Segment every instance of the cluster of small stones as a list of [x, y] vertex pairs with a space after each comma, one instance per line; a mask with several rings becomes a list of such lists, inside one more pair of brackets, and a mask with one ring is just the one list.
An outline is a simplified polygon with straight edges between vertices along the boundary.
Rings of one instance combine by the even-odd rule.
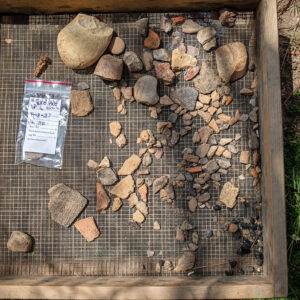
[[[253, 108], [248, 114], [241, 114], [237, 109], [234, 115], [227, 115], [222, 109], [234, 100], [228, 83], [243, 77], [247, 71], [247, 53], [243, 44], [238, 42], [228, 44], [217, 48], [216, 30], [210, 26], [202, 26], [193, 20], [193, 13], [188, 20], [183, 15], [162, 16], [159, 31], [172, 34], [172, 54], [160, 46], [160, 35], [148, 26], [148, 18], [139, 19], [136, 23], [136, 30], [144, 40], [144, 48], [141, 57], [128, 49], [120, 59], [119, 55], [125, 51], [125, 42], [119, 37], [113, 37], [108, 48], [111, 54], [102, 55], [93, 73], [109, 83], [113, 90], [113, 94], [118, 104], [116, 109], [122, 116], [127, 113], [126, 104], [136, 101], [149, 106], [150, 117], [156, 120], [164, 107], [171, 111], [166, 121], [157, 121], [156, 128], [158, 139], [150, 129], [141, 130], [136, 142], [142, 146], [137, 154], [132, 154], [117, 172], [113, 167], [108, 157], [104, 157], [100, 163], [93, 160], [88, 161], [87, 166], [95, 171], [97, 182], [96, 210], [103, 214], [110, 206], [113, 212], [120, 210], [124, 201], [128, 201], [130, 209], [134, 209], [130, 223], [141, 226], [149, 213], [148, 196], [151, 186], [153, 194], [159, 194], [162, 201], [173, 204], [175, 200], [175, 188], [182, 188], [188, 182], [190, 194], [187, 198], [189, 210], [192, 214], [199, 208], [207, 208], [216, 211], [221, 210], [223, 205], [233, 210], [239, 195], [239, 189], [233, 179], [225, 183], [221, 190], [222, 176], [228, 174], [232, 157], [239, 155], [240, 163], [245, 166], [245, 172], [239, 176], [239, 180], [244, 180], [250, 174], [253, 178], [253, 186], [258, 185], [261, 171], [259, 166], [258, 109], [256, 101], [257, 87], [257, 77], [249, 88], [243, 88], [240, 92], [250, 103]], [[49, 190], [50, 199], [49, 208], [53, 220], [66, 227], [70, 226], [87, 204], [87, 200], [76, 191], [64, 185], [57, 185]], [[154, 180], [141, 178], [150, 174], [149, 166], [153, 163], [153, 159], [161, 159], [167, 146], [173, 149], [181, 138], [191, 132], [193, 121], [195, 117], [200, 117], [207, 124], [193, 133], [192, 138], [195, 149], [185, 148], [182, 152], [182, 160], [178, 165], [180, 172], [174, 179], [166, 174]], [[184, 253], [179, 259], [174, 269], [172, 261], [159, 259], [156, 268], [157, 272], [167, 271], [186, 272], [193, 269], [195, 264], [195, 252], [198, 248], [199, 234], [189, 222], [185, 221], [176, 227], [175, 239], [184, 245], [182, 250]], [[237, 253], [241, 255], [250, 253], [253, 244], [259, 244], [256, 263], [259, 267], [263, 265], [262, 242], [262, 226], [257, 218], [246, 220], [234, 220], [229, 224], [224, 224], [224, 230], [232, 233], [234, 237], [242, 240]], [[72, 112], [78, 116], [87, 116], [94, 108], [88, 91], [89, 87], [86, 83], [78, 83], [78, 90], [71, 94]], [[204, 51], [211, 51], [216, 48], [217, 73], [204, 62], [198, 67], [196, 58], [199, 54], [199, 48], [184, 45], [184, 34], [196, 34], [199, 42]], [[249, 149], [240, 149], [239, 142], [241, 135], [236, 133], [235, 138], [218, 137], [219, 133], [226, 130], [238, 122], [245, 122], [249, 119], [253, 124], [252, 129], [248, 131]], [[101, 235], [93, 218], [89, 217], [74, 223], [75, 228], [90, 242]], [[184, 72], [184, 80], [188, 81], [193, 80], [194, 87], [172, 88], [170, 95], [159, 96], [157, 92], [158, 81], [165, 85], [172, 85], [181, 72]], [[109, 123], [110, 134], [114, 137], [118, 147], [125, 147], [127, 141], [119, 121]], [[58, 209], [67, 200], [57, 194], [56, 189], [75, 196], [74, 204], [66, 222], [63, 212]], [[220, 13], [220, 21], [223, 26], [231, 27], [235, 24], [236, 12], [224, 8]], [[211, 196], [208, 191], [210, 181], [216, 190], [221, 189], [219, 200], [213, 205], [210, 204]], [[122, 78], [124, 64], [132, 78], [138, 79], [134, 87], [130, 87]], [[230, 269], [225, 275], [233, 275], [233, 269], [238, 265], [238, 261], [229, 261]], [[184, 126], [178, 132], [174, 127], [179, 118]], [[153, 225], [153, 230], [160, 230], [160, 224], [156, 220]], [[205, 234], [205, 238], [211, 238], [214, 233], [209, 229]], [[154, 69], [156, 77], [143, 74]], [[155, 252], [148, 249], [147, 257], [155, 256]], [[21, 249], [16, 251], [29, 251], [31, 244]], [[250, 266], [244, 271], [253, 272], [254, 268]], [[240, 201], [246, 205], [247, 201], [240, 197]], [[109, 194], [114, 197], [112, 203]], [[135, 172], [137, 179], [132, 178]], [[231, 62], [226, 60], [231, 56]]]

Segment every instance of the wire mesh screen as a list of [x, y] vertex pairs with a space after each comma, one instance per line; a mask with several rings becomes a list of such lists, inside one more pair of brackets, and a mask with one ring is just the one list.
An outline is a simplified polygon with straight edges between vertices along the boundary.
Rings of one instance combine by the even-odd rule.
[[[0, 275], [114, 275], [118, 276], [159, 275], [155, 270], [155, 266], [159, 259], [168, 259], [175, 263], [182, 254], [183, 245], [175, 240], [175, 228], [185, 220], [194, 225], [200, 236], [199, 248], [196, 252], [196, 266], [206, 266], [197, 271], [198, 276], [211, 276], [223, 274], [227, 266], [221, 264], [229, 259], [239, 259], [236, 253], [239, 243], [229, 232], [224, 231], [221, 220], [229, 221], [233, 218], [240, 218], [257, 216], [256, 208], [259, 192], [252, 184], [252, 180], [247, 173], [244, 165], [239, 164], [239, 153], [231, 159], [232, 166], [227, 175], [223, 175], [221, 185], [233, 178], [240, 189], [240, 195], [250, 203], [247, 208], [238, 201], [236, 207], [230, 211], [224, 208], [217, 212], [207, 208], [199, 209], [194, 213], [189, 212], [186, 198], [189, 194], [190, 183], [186, 183], [183, 189], [176, 189], [176, 199], [173, 205], [164, 202], [150, 192], [148, 197], [149, 213], [141, 228], [134, 227], [131, 222], [133, 211], [125, 200], [123, 206], [118, 212], [113, 212], [110, 207], [104, 215], [95, 211], [96, 193], [94, 172], [85, 165], [90, 158], [99, 162], [105, 155], [109, 157], [115, 169], [119, 169], [124, 161], [133, 153], [138, 153], [140, 146], [135, 142], [141, 130], [150, 128], [156, 135], [156, 120], [150, 118], [149, 108], [135, 102], [126, 104], [127, 115], [120, 115], [117, 111], [117, 102], [113, 96], [112, 89], [96, 76], [92, 75], [93, 68], [81, 71], [74, 71], [66, 67], [61, 60], [57, 51], [56, 40], [58, 33], [75, 15], [55, 15], [51, 16], [28, 16], [24, 22], [1, 22], [1, 73], [0, 77], [1, 125], [0, 240]], [[81, 81], [88, 82], [95, 109], [91, 114], [83, 118], [70, 115], [65, 144], [63, 170], [48, 169], [28, 164], [14, 165], [15, 144], [21, 110], [25, 78], [32, 78], [32, 73], [41, 54], [46, 54], [52, 59], [52, 63], [41, 77], [43, 79], [71, 82], [75, 85]], [[89, 200], [89, 204], [79, 218], [93, 216], [101, 232], [101, 236], [92, 243], [87, 243], [77, 230], [72, 226], [66, 229], [53, 222], [48, 211], [48, 189], [58, 183], [64, 183], [77, 190]], [[149, 167], [150, 175], [141, 177], [155, 178], [167, 174], [173, 178], [179, 173], [178, 164], [181, 160], [181, 151], [187, 147], [196, 148], [192, 143], [192, 133], [205, 124], [199, 116], [193, 119], [193, 131], [187, 135], [173, 148], [166, 148], [161, 160], [153, 159], [153, 164]], [[126, 42], [126, 49], [142, 55], [143, 39], [136, 33], [134, 16], [126, 14], [102, 14], [103, 20], [113, 27], [116, 32]], [[209, 18], [206, 24], [202, 19], [196, 20], [205, 25], [209, 23], [216, 28], [219, 46], [234, 41], [241, 41], [248, 47], [250, 32], [250, 22], [253, 18], [253, 13], [240, 13], [235, 28], [229, 29], [221, 26]], [[234, 100], [231, 105], [222, 107], [224, 114], [233, 115], [238, 108], [241, 114], [250, 112], [251, 108], [247, 100], [239, 94], [241, 88], [250, 86], [254, 74], [249, 71], [244, 78], [232, 84], [232, 93]], [[34, 252], [27, 254], [10, 253], [5, 246], [10, 234], [14, 230], [25, 231], [35, 238]], [[248, 121], [238, 123], [219, 134], [219, 137], [234, 137], [237, 132], [243, 136], [237, 145], [239, 150], [247, 150], [247, 130], [253, 125]], [[128, 143], [123, 149], [118, 148], [109, 133], [109, 123], [117, 120], [121, 121]], [[185, 45], [197, 46], [201, 50], [197, 62], [207, 61], [210, 66], [215, 68], [215, 54], [205, 52], [198, 42], [194, 34], [185, 34]], [[161, 14], [149, 13], [150, 27], [158, 31]], [[171, 50], [172, 37], [164, 33], [160, 33], [162, 47]], [[220, 192], [210, 184], [209, 190], [212, 206], [218, 199]], [[255, 265], [253, 253], [242, 258], [242, 266]], [[158, 120], [167, 120], [170, 113], [169, 108], [164, 108], [158, 116]], [[179, 88], [193, 84], [184, 80], [181, 73], [176, 84]], [[171, 88], [160, 84], [159, 95], [170, 94]], [[125, 79], [129, 86], [133, 86], [136, 80], [125, 72]], [[153, 231], [153, 223], [156, 219], [161, 225], [161, 231]], [[209, 229], [214, 230], [214, 236], [209, 239], [205, 238], [205, 232]], [[174, 127], [179, 130], [183, 125], [180, 118]], [[147, 257], [147, 250], [155, 251], [154, 257]], [[240, 174], [247, 176], [245, 180], [237, 179]], [[174, 275], [171, 271], [163, 275]], [[180, 27], [175, 30], [182, 31]]]

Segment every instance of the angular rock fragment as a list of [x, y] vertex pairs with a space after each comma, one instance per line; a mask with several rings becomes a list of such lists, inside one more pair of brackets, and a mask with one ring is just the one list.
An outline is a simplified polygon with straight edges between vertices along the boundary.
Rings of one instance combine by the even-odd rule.
[[205, 51], [209, 51], [214, 48], [215, 48], [217, 44], [216, 37], [216, 30], [212, 27], [208, 26], [210, 27], [201, 27], [197, 34], [197, 38], [200, 44], [202, 44], [203, 48]]
[[112, 168], [99, 168], [97, 171], [97, 177], [103, 185], [112, 185], [118, 181], [118, 177], [115, 172]]
[[173, 83], [175, 76], [175, 75], [171, 69], [169, 63], [162, 63], [154, 61], [153, 66], [154, 64], [156, 75], [156, 77], [160, 80], [166, 85], [169, 85]]
[[212, 117], [210, 114], [210, 113], [202, 111], [201, 109], [198, 113], [201, 118], [207, 123], [209, 123], [211, 121]]
[[222, 26], [231, 27], [233, 27], [235, 25], [237, 13], [234, 11], [230, 9], [226, 8], [222, 8], [219, 12], [220, 16], [219, 15], [219, 20]]
[[72, 114], [73, 114], [77, 116], [85, 116], [92, 112], [94, 108], [93, 103], [92, 103], [89, 91], [83, 90], [72, 90], [71, 93], [70, 97], [71, 107]]
[[131, 87], [123, 87], [122, 86], [121, 91], [125, 99], [130, 100], [132, 98], [133, 88]]
[[242, 77], [246, 74], [247, 70], [247, 60], [248, 58], [246, 48], [244, 44], [240, 42], [233, 42], [219, 47], [216, 51], [216, 58], [217, 68], [219, 75], [225, 83], [232, 82]]
[[84, 219], [79, 220], [74, 223], [74, 227], [78, 230], [87, 241], [87, 242], [91, 242], [94, 240], [99, 236], [100, 236], [100, 233], [96, 225], [93, 217], [89, 217]]
[[23, 232], [19, 231], [13, 231], [7, 243], [7, 247], [10, 251], [17, 252], [30, 252], [32, 249], [33, 244], [33, 240], [31, 236]]
[[249, 140], [248, 141], [249, 148], [252, 150], [258, 149], [259, 147], [259, 142], [258, 138], [256, 134], [253, 130], [249, 130], [248, 135]]
[[202, 104], [209, 105], [211, 101], [211, 96], [209, 95], [199, 94], [198, 99]]
[[220, 131], [220, 130], [215, 120], [216, 119], [212, 119], [209, 123], [208, 125], [217, 133], [221, 132]]
[[150, 105], [154, 105], [159, 101], [159, 97], [157, 93], [157, 80], [155, 77], [148, 75], [142, 76], [144, 77], [139, 78], [134, 87], [134, 97], [137, 102], [140, 102], [144, 104]]
[[195, 212], [198, 205], [196, 198], [192, 197], [191, 198], [188, 203], [189, 210], [192, 212]]
[[148, 35], [145, 39], [144, 41], [144, 45], [146, 48], [153, 49], [158, 49], [160, 44], [160, 39], [157, 33], [155, 32], [151, 29], [149, 29]]
[[153, 58], [152, 51], [147, 49], [143, 49], [142, 56], [142, 60], [145, 67], [146, 72], [147, 71], [150, 71], [153, 67]]
[[161, 31], [163, 31], [167, 33], [170, 33], [168, 32], [172, 31], [172, 24], [171, 20], [167, 17], [166, 16], [162, 16], [161, 19], [160, 23], [160, 27]]
[[253, 90], [246, 88], [242, 88], [240, 91], [241, 96], [242, 95], [251, 96], [254, 94]]
[[158, 49], [153, 50], [153, 56], [155, 60], [169, 62], [171, 61], [171, 56], [166, 49], [162, 48]]
[[229, 144], [231, 141], [232, 143], [232, 138], [221, 138], [219, 142], [219, 145], [223, 146]]
[[196, 22], [190, 19], [188, 19], [183, 23], [182, 28], [182, 32], [185, 33], [189, 33], [187, 34], [193, 33], [197, 33], [201, 28], [200, 24], [199, 24]]
[[211, 128], [207, 126], [203, 126], [205, 127], [202, 127], [198, 130], [200, 141], [201, 139], [201, 143], [207, 143], [207, 142], [209, 138], [212, 134], [213, 132]]
[[204, 144], [199, 145], [196, 150], [196, 156], [197, 154], [200, 158], [204, 158], [207, 154], [210, 148], [210, 145], [208, 144], [202, 143]]
[[174, 272], [185, 272], [193, 268], [195, 263], [195, 255], [191, 252], [185, 252], [179, 259], [177, 265], [174, 270]]
[[173, 100], [188, 110], [191, 111], [195, 109], [196, 101], [197, 101], [198, 93], [194, 88], [190, 87], [183, 87], [181, 88], [177, 88], [173, 94], [172, 96]]
[[169, 106], [175, 103], [166, 95], [165, 95], [161, 97], [160, 98], [160, 104], [164, 106]]
[[138, 211], [139, 210], [144, 216], [148, 215], [148, 207], [146, 203], [142, 201], [138, 201], [135, 205]]
[[97, 182], [96, 185], [97, 190], [96, 193], [96, 210], [101, 212], [107, 209], [110, 203], [110, 199], [105, 190], [103, 186], [100, 182]]
[[106, 168], [110, 167], [110, 161], [108, 157], [106, 155], [102, 160], [99, 165], [99, 168]]
[[117, 198], [114, 198], [112, 206], [112, 211], [116, 212], [117, 211], [120, 209], [123, 204], [122, 200], [120, 198], [116, 197]]
[[221, 86], [221, 82], [220, 79], [216, 73], [211, 69], [209, 68], [205, 62], [203, 62], [201, 67], [200, 74], [196, 77], [193, 80], [195, 88], [201, 93], [204, 94], [208, 94], [217, 89], [220, 84]]
[[189, 230], [193, 229], [193, 225], [191, 225], [188, 221], [184, 220], [182, 224], [180, 226], [181, 229], [184, 230]]
[[153, 229], [156, 230], [160, 230], [161, 228], [160, 223], [159, 225], [158, 221], [154, 221], [153, 225]]
[[199, 159], [199, 156], [191, 154], [185, 153], [184, 152], [183, 158], [185, 161], [193, 163], [198, 163]]
[[98, 169], [99, 168], [99, 164], [93, 160], [89, 160], [87, 164], [88, 167], [94, 169]]
[[171, 135], [168, 146], [170, 147], [174, 147], [178, 142], [180, 138], [179, 132], [175, 131], [177, 130], [172, 130]]
[[65, 227], [69, 227], [74, 221], [77, 217], [80, 214], [87, 204], [87, 199], [81, 195], [78, 191], [74, 190], [67, 186], [63, 184], [57, 184], [49, 189], [48, 193], [50, 197], [50, 200], [48, 204], [48, 208], [50, 212], [52, 220], [61, 225]]
[[225, 207], [232, 208], [234, 207], [236, 203], [236, 199], [239, 192], [239, 188], [235, 187], [231, 182], [226, 182], [223, 187], [220, 195], [219, 200], [227, 206]]
[[219, 166], [224, 169], [228, 169], [231, 165], [230, 161], [226, 159], [220, 158], [219, 158], [216, 160]]
[[123, 60], [125, 64], [130, 72], [138, 72], [142, 70], [143, 68], [143, 64], [141, 60], [135, 52], [131, 51], [126, 51], [123, 57]]
[[117, 55], [121, 54], [124, 50], [125, 48], [125, 44], [123, 40], [119, 37], [113, 37], [111, 40], [111, 41], [108, 48], [109, 48], [109, 50], [112, 54]]
[[185, 169], [186, 171], [192, 174], [201, 172], [203, 170], [201, 166], [193, 166], [195, 167], [190, 167]]
[[161, 200], [166, 201], [168, 203], [172, 203], [175, 198], [175, 193], [173, 185], [170, 182], [166, 187], [160, 190], [160, 196]]
[[142, 18], [140, 19], [135, 22], [136, 28], [138, 33], [143, 36], [147, 36], [148, 32], [148, 18]]
[[212, 159], [214, 160], [210, 160], [204, 167], [204, 168], [207, 172], [212, 173], [216, 172], [219, 168], [218, 164], [217, 164], [216, 160]]
[[184, 242], [185, 238], [184, 232], [180, 227], [179, 225], [177, 228], [176, 226], [176, 234], [175, 239], [182, 243]]
[[200, 69], [200, 67], [198, 66], [194, 66], [196, 67], [189, 67], [186, 72], [184, 76], [184, 80], [188, 81], [192, 79], [199, 73]]
[[108, 26], [104, 23], [99, 21], [96, 17], [83, 14], [80, 13], [66, 26], [59, 32], [57, 39], [57, 47], [61, 58], [66, 65], [73, 69], [83, 69], [94, 64], [105, 51], [111, 40], [113, 33], [113, 29]]
[[123, 60], [109, 54], [107, 54], [102, 56], [98, 62], [94, 71], [94, 75], [98, 75], [101, 79], [110, 81], [121, 80], [123, 71]]
[[118, 147], [122, 148], [127, 144], [127, 140], [124, 134], [122, 133], [117, 137], [116, 141], [115, 141]]
[[138, 210], [137, 209], [133, 215], [133, 221], [135, 221], [135, 222], [140, 224], [144, 222], [145, 218], [143, 214]]
[[138, 189], [138, 193], [139, 193], [142, 200], [142, 201], [146, 202], [148, 201], [147, 197], [148, 191], [147, 185], [145, 184], [141, 185]]
[[178, 48], [172, 51], [172, 70], [175, 72], [180, 71], [187, 68], [196, 66], [197, 62], [197, 60], [196, 58], [192, 56], [187, 54]]
[[201, 194], [198, 198], [198, 204], [200, 205], [210, 200], [211, 197], [209, 193], [206, 192], [206, 193]]
[[139, 166], [141, 162], [141, 158], [138, 155], [134, 154], [133, 154], [125, 161], [120, 169], [119, 168], [118, 175], [129, 175], [133, 173]]
[[129, 195], [134, 192], [135, 184], [133, 179], [131, 175], [128, 175], [115, 185], [110, 191], [110, 193], [122, 199], [124, 199], [128, 198]]
[[155, 194], [157, 193], [168, 184], [169, 179], [168, 176], [164, 175], [158, 178], [153, 181], [153, 193]]
[[248, 151], [241, 151], [240, 156], [240, 163], [247, 164], [248, 164], [250, 155], [250, 152]]
[[113, 88], [113, 93], [116, 100], [119, 101], [121, 98], [121, 92], [119, 88], [118, 87], [114, 87], [116, 88]]
[[137, 196], [136, 193], [132, 193], [129, 197], [128, 199], [129, 203], [129, 207], [132, 208], [135, 206], [138, 201], [139, 201]]
[[118, 121], [114, 121], [110, 123], [109, 126], [111, 135], [116, 136], [114, 137], [118, 137], [121, 132], [122, 128], [122, 126], [120, 122]]

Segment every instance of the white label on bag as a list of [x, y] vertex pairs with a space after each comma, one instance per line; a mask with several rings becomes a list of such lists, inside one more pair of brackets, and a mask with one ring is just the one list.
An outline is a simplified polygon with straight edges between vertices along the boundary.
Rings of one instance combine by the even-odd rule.
[[59, 99], [42, 98], [30, 97], [28, 110], [28, 114], [26, 130], [25, 138], [23, 148], [23, 152], [32, 152], [48, 154], [55, 154], [55, 152], [57, 141], [58, 128], [60, 117], [61, 100]]

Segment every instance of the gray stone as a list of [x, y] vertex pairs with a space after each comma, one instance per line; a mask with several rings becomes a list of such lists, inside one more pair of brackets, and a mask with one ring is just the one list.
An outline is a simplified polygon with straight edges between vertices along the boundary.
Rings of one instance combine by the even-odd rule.
[[206, 231], [205, 235], [208, 239], [209, 238], [213, 236], [213, 231], [210, 229]]
[[164, 175], [158, 178], [153, 181], [153, 193], [155, 194], [157, 193], [168, 184], [169, 179], [168, 176]]
[[49, 189], [48, 193], [50, 196], [50, 200], [48, 204], [48, 208], [50, 212], [52, 220], [61, 225], [65, 227], [69, 227], [83, 210], [87, 204], [87, 199], [84, 197], [77, 191], [63, 184], [57, 184]]
[[198, 31], [197, 36], [197, 38], [200, 44], [202, 44], [203, 47], [205, 51], [208, 51], [216, 47], [216, 30], [212, 27], [203, 27]]
[[142, 161], [142, 165], [145, 166], [150, 166], [152, 163], [152, 158], [150, 153], [148, 151], [143, 157]]
[[201, 67], [200, 74], [196, 77], [193, 80], [195, 87], [200, 93], [204, 94], [208, 94], [216, 90], [221, 83], [221, 81], [217, 74], [211, 69], [209, 68], [205, 62], [203, 62]]
[[252, 150], [258, 149], [259, 147], [259, 142], [258, 138], [256, 134], [253, 130], [249, 129], [248, 136], [249, 140], [248, 141], [249, 148]]
[[177, 144], [180, 138], [180, 135], [178, 131], [174, 130], [172, 130], [171, 138], [170, 141], [170, 145], [168, 146], [172, 146], [171, 147]]
[[29, 252], [32, 250], [33, 242], [32, 237], [27, 234], [23, 232], [17, 231], [13, 231], [7, 243], [7, 247], [10, 251], [17, 252]]
[[162, 61], [166, 61], [170, 62], [171, 60], [171, 56], [166, 49], [162, 48], [158, 49], [153, 50], [153, 56], [155, 60]]
[[112, 185], [118, 181], [118, 177], [115, 172], [112, 168], [101, 168], [97, 170], [97, 176], [100, 181], [103, 185]]
[[194, 88], [190, 87], [183, 87], [175, 90], [172, 99], [181, 105], [188, 110], [189, 110], [191, 111], [195, 109], [196, 101], [197, 101], [198, 93]]
[[171, 20], [167, 17], [166, 16], [162, 16], [161, 18], [160, 25], [160, 29], [165, 32], [168, 33], [172, 30], [172, 24]]
[[144, 104], [150, 105], [154, 105], [159, 101], [159, 97], [157, 93], [157, 80], [155, 77], [148, 75], [142, 76], [144, 77], [139, 78], [134, 87], [134, 97], [137, 102], [140, 102]]
[[141, 60], [135, 52], [131, 51], [126, 51], [123, 57], [123, 60], [126, 65], [128, 68], [130, 72], [138, 72], [142, 70], [143, 68], [143, 64]]
[[229, 160], [223, 158], [219, 158], [218, 157], [217, 162], [220, 167], [220, 168], [227, 169], [231, 166], [231, 164]]
[[210, 146], [209, 144], [202, 144], [198, 146], [195, 152], [197, 156], [198, 155], [200, 158], [204, 158], [207, 154], [209, 150]]
[[213, 131], [210, 127], [206, 126], [205, 127], [201, 127], [198, 131], [200, 140], [201, 140], [201, 143], [207, 143], [207, 142], [209, 138], [213, 132]]
[[204, 168], [207, 172], [212, 173], [216, 172], [219, 168], [218, 164], [217, 164], [216, 160], [212, 159], [214, 160], [210, 160], [204, 167]]
[[148, 18], [143, 18], [141, 19], [140, 19], [135, 22], [136, 28], [138, 33], [143, 36], [147, 36], [148, 32]]
[[198, 203], [201, 204], [202, 204], [210, 200], [211, 197], [209, 193], [206, 192], [206, 193], [201, 194], [198, 199]]
[[201, 26], [197, 23], [194, 21], [190, 19], [187, 19], [182, 25], [182, 32], [185, 33], [197, 33], [201, 28]]
[[90, 87], [88, 83], [84, 82], [79, 82], [77, 85], [77, 89], [82, 90], [88, 90]]
[[148, 49], [145, 49], [144, 47], [142, 54], [142, 60], [144, 64], [145, 68], [146, 71], [150, 71], [153, 67], [153, 58], [152, 51]]
[[168, 121], [170, 121], [172, 123], [176, 123], [176, 121], [178, 117], [178, 115], [177, 114], [173, 112], [174, 113], [171, 113], [168, 117]]
[[110, 81], [121, 80], [122, 76], [123, 68], [123, 60], [109, 54], [107, 54], [102, 56], [98, 62], [94, 71], [94, 75], [98, 75], [101, 79]]

